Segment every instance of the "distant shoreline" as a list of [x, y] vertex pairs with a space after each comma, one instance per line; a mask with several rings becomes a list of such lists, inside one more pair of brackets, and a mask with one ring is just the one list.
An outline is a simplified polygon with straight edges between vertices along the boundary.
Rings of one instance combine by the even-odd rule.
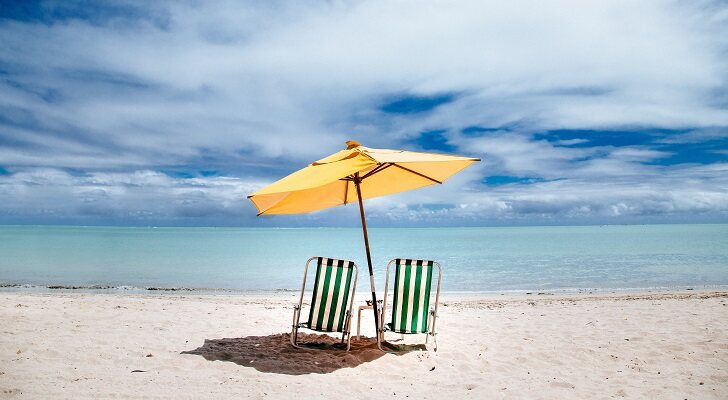
[[[269, 295], [299, 293], [300, 289], [285, 288], [269, 289], [240, 289], [218, 288], [166, 287], [151, 286], [147, 287], [138, 287], [126, 285], [102, 285], [60, 284], [44, 285], [9, 283], [0, 283], [0, 293], [40, 293], [44, 294], [61, 293], [89, 293], [131, 295], [147, 294], [153, 295]], [[475, 296], [527, 296], [586, 295], [668, 293], [690, 293], [719, 292], [728, 291], [728, 284], [724, 285], [687, 285], [656, 287], [630, 288], [569, 288], [518, 290], [442, 291], [443, 294], [466, 297]]]
[[[20, 227], [37, 228], [100, 228], [145, 229], [281, 229], [285, 230], [292, 229], [354, 229], [360, 231], [361, 227], [356, 225], [338, 226], [319, 225], [305, 226], [207, 226], [203, 225], [195, 226], [173, 225], [96, 225], [74, 224], [6, 224], [0, 223], [0, 228], [16, 228]], [[535, 228], [544, 227], [548, 228], [567, 227], [603, 227], [626, 226], [642, 226], [665, 225], [679, 226], [702, 225], [728, 225], [728, 221], [707, 221], [703, 222], [676, 222], [608, 223], [546, 224], [478, 225], [451, 225], [429, 226], [414, 226], [410, 225], [404, 226], [370, 226], [369, 229], [438, 229], [442, 228], [469, 229], [496, 228]]]

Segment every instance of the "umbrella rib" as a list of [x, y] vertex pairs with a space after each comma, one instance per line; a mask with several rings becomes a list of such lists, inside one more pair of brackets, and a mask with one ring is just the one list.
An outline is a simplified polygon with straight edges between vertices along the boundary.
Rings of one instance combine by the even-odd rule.
[[381, 164], [376, 167], [371, 171], [361, 177], [361, 181], [379, 172], [392, 166], [394, 164], [390, 163], [383, 163], [385, 164]]
[[406, 171], [432, 181], [439, 184], [442, 184], [442, 182], [428, 176], [412, 170], [410, 169], [395, 163], [390, 164], [393, 165]]
[[348, 180], [344, 180], [345, 184], [344, 199], [344, 205], [348, 204], [347, 203], [348, 195], [348, 190], [349, 182]]

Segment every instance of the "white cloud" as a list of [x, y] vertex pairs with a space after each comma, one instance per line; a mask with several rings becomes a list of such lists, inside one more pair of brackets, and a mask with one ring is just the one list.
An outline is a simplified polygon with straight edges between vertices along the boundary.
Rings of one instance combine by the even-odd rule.
[[202, 217], [214, 219], [238, 218], [227, 223], [242, 222], [256, 213], [246, 199], [247, 195], [264, 185], [260, 182], [224, 177], [174, 178], [158, 172], [143, 170], [126, 173], [94, 173], [78, 177], [57, 169], [33, 169], [0, 176], [0, 217], [12, 218], [19, 217], [35, 218], [44, 216], [55, 222], [82, 220], [89, 215], [102, 217], [107, 221], [127, 220], [132, 223], [143, 223], [147, 221], [154, 223], [172, 223]]
[[[389, 218], [398, 218], [399, 212], [436, 218], [439, 212], [462, 216], [571, 215], [644, 215], [652, 208], [664, 214], [701, 212], [705, 206], [723, 216], [723, 192], [719, 188], [687, 186], [669, 176], [677, 170], [648, 164], [670, 153], [644, 145], [624, 148], [578, 146], [580, 138], [555, 143], [537, 139], [532, 133], [550, 129], [617, 129], [624, 126], [690, 130], [685, 135], [664, 139], [664, 143], [694, 143], [723, 137], [728, 123], [724, 92], [727, 86], [728, 8], [722, 2], [578, 1], [464, 1], [456, 3], [375, 0], [331, 2], [123, 2], [136, 12], [95, 20], [69, 18], [48, 23], [0, 20], [0, 62], [4, 79], [0, 83], [0, 166], [15, 173], [1, 176], [4, 196], [14, 201], [37, 202], [40, 210], [117, 215], [181, 215], [199, 205], [217, 215], [241, 210], [234, 202], [255, 181], [257, 185], [338, 149], [351, 137], [373, 146], [407, 146], [424, 130], [442, 129], [456, 149], [482, 155], [486, 165], [467, 170], [452, 183], [463, 190], [431, 189], [432, 202], [464, 205], [444, 211], [417, 209], [418, 195], [372, 204], [392, 207]], [[397, 115], [384, 113], [378, 108], [390, 95], [454, 93], [457, 99], [428, 113]], [[480, 183], [485, 173], [556, 179], [561, 181], [489, 188]], [[173, 168], [214, 169], [246, 178], [175, 179], [155, 171]], [[462, 137], [458, 131], [469, 126], [509, 129], [475, 138]], [[174, 205], [173, 212], [147, 205], [154, 202]], [[67, 203], [67, 209], [50, 204], [54, 195]], [[10, 205], [5, 212], [23, 213], [23, 207]], [[60, 172], [63, 167], [81, 171], [78, 176]], [[691, 177], [702, 183], [714, 178]]]
[[[32, 110], [41, 134], [61, 126], [101, 140], [103, 146], [110, 142], [131, 153], [148, 153], [147, 164], [154, 165], [159, 156], [172, 162], [186, 162], [206, 147], [226, 153], [251, 146], [262, 156], [278, 157], [296, 150], [303, 158], [317, 155], [321, 146], [335, 147], [348, 136], [367, 129], [350, 122], [360, 107], [372, 108], [380, 95], [396, 92], [462, 92], [468, 95], [428, 117], [396, 119], [388, 140], [417, 132], [427, 125], [452, 127], [482, 124], [490, 126], [525, 120], [536, 128], [625, 125], [696, 126], [728, 124], [726, 110], [712, 107], [706, 97], [713, 89], [726, 86], [725, 63], [726, 12], [721, 8], [665, 2], [483, 2], [437, 3], [369, 1], [299, 5], [292, 3], [165, 3], [169, 23], [161, 27], [143, 21], [101, 25], [74, 20], [53, 24], [2, 22], [2, 59], [18, 69], [11, 78], [40, 92], [57, 91], [60, 100], [48, 104], [24, 89], [4, 86], [2, 105]], [[388, 123], [380, 117], [366, 124]], [[109, 165], [124, 161], [110, 158]]]

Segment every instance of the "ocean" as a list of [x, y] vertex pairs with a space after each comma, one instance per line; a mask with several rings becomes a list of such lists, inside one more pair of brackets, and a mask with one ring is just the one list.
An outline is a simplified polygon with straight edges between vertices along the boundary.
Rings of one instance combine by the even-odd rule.
[[[359, 266], [359, 291], [368, 292], [367, 269], [361, 230], [356, 228], [156, 228], [42, 226], [0, 226], [0, 290], [32, 290], [74, 286], [89, 290], [109, 290], [190, 289], [217, 292], [292, 290], [300, 288], [305, 261], [313, 255], [354, 260]], [[369, 231], [377, 288], [382, 289], [387, 260], [395, 257], [432, 259], [441, 262], [444, 271], [443, 290], [447, 292], [516, 292], [578, 290], [629, 290], [679, 288], [716, 288], [728, 285], [728, 224], [707, 224], [703, 225], [633, 225], [459, 228], [374, 228]]]

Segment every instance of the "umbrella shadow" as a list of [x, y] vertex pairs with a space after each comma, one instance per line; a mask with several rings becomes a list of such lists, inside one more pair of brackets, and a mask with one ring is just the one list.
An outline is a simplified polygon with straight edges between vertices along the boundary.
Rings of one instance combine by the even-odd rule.
[[[322, 335], [299, 333], [298, 341], [304, 348], [298, 349], [291, 346], [289, 333], [264, 336], [250, 336], [238, 338], [206, 339], [203, 345], [196, 349], [181, 352], [181, 354], [199, 355], [209, 361], [225, 361], [232, 362], [241, 366], [253, 368], [261, 372], [294, 375], [317, 373], [321, 374], [330, 373], [342, 368], [353, 368], [364, 363], [371, 362], [387, 354], [378, 349], [374, 338], [363, 337], [359, 340], [352, 340], [350, 352], [345, 351], [345, 346], [336, 338], [323, 334]], [[424, 346], [415, 345], [393, 347], [389, 346], [388, 350], [396, 350], [398, 356], [412, 351], [425, 350]]]

